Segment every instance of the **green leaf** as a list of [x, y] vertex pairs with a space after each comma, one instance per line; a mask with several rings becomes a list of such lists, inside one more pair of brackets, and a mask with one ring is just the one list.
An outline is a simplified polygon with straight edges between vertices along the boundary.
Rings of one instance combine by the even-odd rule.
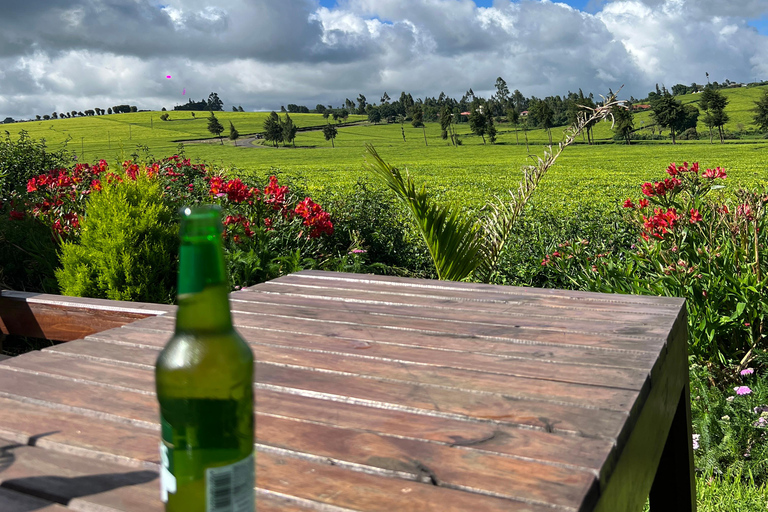
[[400, 171], [385, 162], [371, 145], [367, 145], [368, 156], [374, 161], [367, 163], [367, 167], [390, 188], [407, 207], [428, 248], [440, 280], [462, 280], [471, 274], [484, 258], [484, 247], [477, 223], [463, 215], [462, 209], [454, 204], [437, 204], [428, 195], [423, 185], [418, 191], [412, 177], [406, 173], [404, 177]]

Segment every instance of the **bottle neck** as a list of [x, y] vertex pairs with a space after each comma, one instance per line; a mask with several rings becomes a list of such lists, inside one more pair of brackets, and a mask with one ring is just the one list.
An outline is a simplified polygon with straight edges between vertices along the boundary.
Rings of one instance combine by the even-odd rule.
[[227, 282], [220, 236], [207, 236], [205, 237], [183, 237], [181, 242], [178, 281], [178, 307], [176, 321], [176, 333], [191, 332], [228, 332], [233, 328], [229, 306]]

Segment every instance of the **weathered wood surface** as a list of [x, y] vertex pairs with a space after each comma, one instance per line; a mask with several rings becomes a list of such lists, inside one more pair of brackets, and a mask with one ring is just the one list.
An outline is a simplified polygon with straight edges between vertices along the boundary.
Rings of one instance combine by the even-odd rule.
[[176, 308], [167, 305], [116, 301], [4, 290], [0, 292], [0, 333], [48, 339], [59, 341], [69, 341], [81, 338], [89, 334], [116, 327], [150, 316], [172, 313]]
[[[253, 348], [256, 358], [257, 503], [259, 511], [459, 511], [468, 510], [545, 512], [549, 511], [630, 510], [647, 497], [663, 452], [679, 462], [690, 450], [679, 447], [687, 426], [678, 421], [671, 449], [664, 448], [680, 398], [687, 392], [685, 319], [680, 299], [543, 290], [321, 272], [302, 272], [232, 294], [235, 326]], [[152, 511], [158, 508], [156, 480], [158, 425], [153, 373], [155, 358], [173, 330], [173, 308], [168, 313], [84, 334], [81, 339], [0, 362], [0, 436], [16, 458], [0, 475], [0, 488], [82, 510]], [[660, 484], [653, 484], [657, 496], [665, 492]]]

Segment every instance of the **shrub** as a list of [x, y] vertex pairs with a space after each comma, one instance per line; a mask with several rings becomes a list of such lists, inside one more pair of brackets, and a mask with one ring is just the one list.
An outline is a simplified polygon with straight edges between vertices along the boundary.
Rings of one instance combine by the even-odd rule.
[[174, 300], [178, 251], [177, 230], [174, 222], [175, 212], [163, 202], [161, 187], [145, 175], [136, 179], [106, 185], [101, 192], [91, 196], [81, 223], [80, 242], [65, 242], [61, 247], [61, 269], [55, 272], [63, 295], [98, 297], [108, 299], [168, 303]]
[[0, 210], [5, 202], [12, 201], [17, 194], [23, 194], [25, 185], [29, 178], [53, 168], [64, 167], [72, 162], [72, 156], [63, 149], [55, 151], [47, 151], [45, 140], [32, 140], [24, 129], [19, 132], [19, 138], [15, 141], [11, 139], [10, 134], [6, 131], [5, 140], [0, 140]]
[[723, 187], [718, 182], [727, 176], [722, 168], [700, 170], [698, 164], [670, 165], [667, 170], [670, 177], [662, 181], [642, 184], [643, 198], [636, 203], [631, 199], [625, 200], [626, 221], [641, 236], [631, 250], [597, 254], [581, 241], [565, 242], [541, 262], [576, 286], [596, 291], [651, 294], [685, 297], [689, 321], [690, 352], [697, 360], [715, 362], [725, 365], [738, 360], [744, 367], [766, 341], [765, 322], [768, 311], [768, 284], [765, 248], [768, 241], [766, 215], [768, 191], [758, 193], [741, 190], [736, 192], [735, 199], [723, 203], [709, 200], [708, 192]]
[[0, 216], [0, 288], [47, 293], [58, 293], [59, 290], [54, 273], [58, 265], [57, 244], [51, 236], [50, 229], [30, 216], [25, 216], [19, 220], [4, 216]]

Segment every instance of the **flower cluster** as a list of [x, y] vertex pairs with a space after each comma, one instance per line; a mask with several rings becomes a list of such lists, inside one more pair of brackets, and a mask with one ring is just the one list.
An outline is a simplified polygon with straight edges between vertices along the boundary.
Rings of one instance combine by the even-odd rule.
[[310, 228], [309, 235], [310, 238], [315, 238], [323, 234], [333, 235], [333, 225], [327, 212], [323, 211], [321, 207], [315, 203], [308, 197], [307, 197], [295, 207], [294, 212], [303, 219], [302, 225]]
[[644, 240], [649, 241], [651, 236], [655, 237], [661, 240], [667, 233], [674, 229], [680, 217], [675, 208], [668, 208], [666, 211], [662, 208], [656, 208], [653, 215], [649, 216], [642, 215], [643, 223], [643, 230], [641, 235]]
[[663, 181], [655, 181], [654, 183], [644, 182], [641, 188], [643, 194], [648, 197], [661, 196], [665, 196], [669, 192], [679, 191], [682, 182], [679, 178], [667, 178]]
[[26, 186], [26, 198], [13, 198], [10, 216], [12, 220], [22, 220], [27, 214], [49, 225], [55, 237], [60, 239], [78, 233], [80, 226], [79, 219], [83, 212], [87, 196], [102, 189], [101, 177], [107, 172], [108, 166], [107, 161], [101, 160], [95, 165], [80, 163], [69, 169], [54, 169], [29, 179]]

